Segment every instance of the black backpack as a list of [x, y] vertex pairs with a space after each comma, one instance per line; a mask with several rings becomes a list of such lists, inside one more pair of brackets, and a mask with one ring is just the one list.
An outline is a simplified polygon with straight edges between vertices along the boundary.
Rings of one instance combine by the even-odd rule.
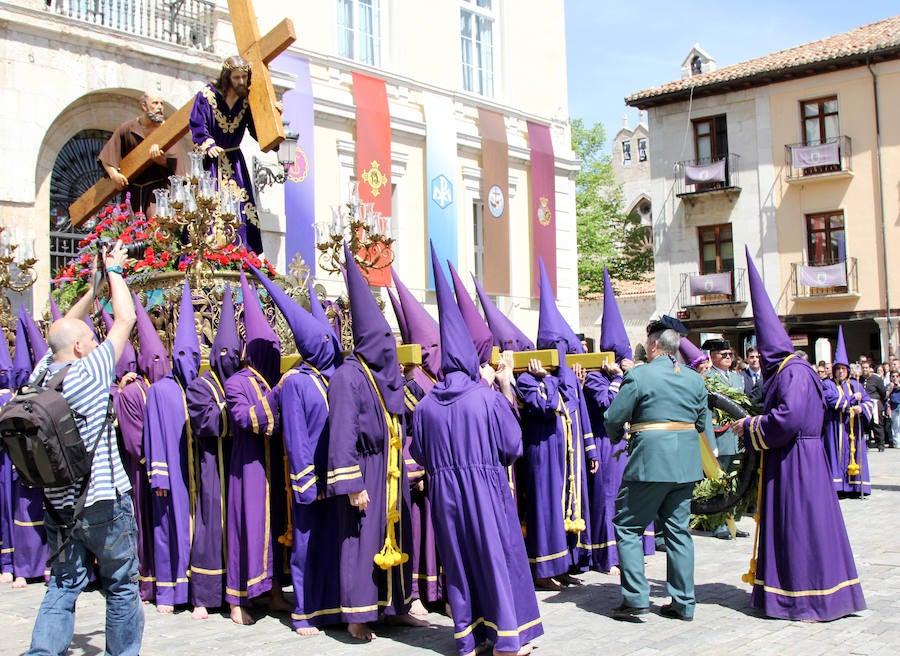
[[47, 562], [54, 560], [71, 537], [71, 531], [80, 521], [86, 499], [94, 452], [111, 419], [111, 397], [108, 405], [105, 419], [92, 450], [86, 448], [79, 432], [77, 422], [85, 418], [74, 411], [62, 394], [63, 383], [69, 365], [51, 376], [45, 387], [46, 371], [33, 383], [25, 385], [0, 411], [0, 443], [7, 452], [23, 483], [32, 488], [65, 487], [81, 482], [81, 489], [76, 501], [71, 522], [64, 520], [45, 496], [45, 509], [68, 536]]

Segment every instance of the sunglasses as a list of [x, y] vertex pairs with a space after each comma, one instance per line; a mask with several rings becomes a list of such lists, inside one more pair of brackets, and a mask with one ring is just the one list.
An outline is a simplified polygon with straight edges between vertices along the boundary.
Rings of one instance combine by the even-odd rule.
[[731, 351], [721, 351], [717, 354], [721, 357], [733, 357], [734, 353]]

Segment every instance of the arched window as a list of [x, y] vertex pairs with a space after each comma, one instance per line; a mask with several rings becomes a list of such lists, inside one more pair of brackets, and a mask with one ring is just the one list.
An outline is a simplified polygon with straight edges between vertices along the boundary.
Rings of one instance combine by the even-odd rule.
[[[49, 223], [50, 245], [50, 272], [53, 277], [78, 250], [78, 242], [83, 238], [84, 234], [93, 228], [93, 221], [89, 220], [76, 228], [69, 222], [68, 207], [103, 176], [103, 171], [96, 157], [112, 133], [107, 131], [90, 129], [79, 132], [68, 141], [59, 152], [52, 171], [50, 185], [50, 210]], [[117, 197], [114, 202], [120, 202]]]

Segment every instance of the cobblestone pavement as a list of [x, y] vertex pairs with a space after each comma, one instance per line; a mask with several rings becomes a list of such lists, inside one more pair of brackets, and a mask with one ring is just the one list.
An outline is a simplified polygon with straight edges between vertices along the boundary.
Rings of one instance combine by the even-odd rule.
[[[618, 580], [595, 572], [584, 575], [584, 586], [557, 592], [538, 592], [546, 635], [536, 642], [540, 656], [696, 654], [722, 655], [845, 654], [876, 656], [900, 654], [900, 532], [897, 527], [900, 510], [900, 450], [888, 449], [885, 453], [869, 452], [873, 493], [866, 500], [846, 499], [841, 502], [869, 609], [859, 615], [828, 623], [805, 623], [759, 618], [749, 606], [749, 588], [740, 581], [750, 559], [753, 538], [725, 542], [701, 534], [695, 535], [697, 612], [694, 623], [679, 622], [652, 613], [643, 624], [620, 623], [609, 618], [609, 611], [619, 603]], [[279, 654], [294, 651], [302, 654], [359, 655], [455, 654], [450, 621], [440, 614], [431, 614], [432, 629], [376, 626], [377, 639], [371, 644], [351, 643], [343, 630], [333, 629], [320, 636], [302, 638], [291, 632], [288, 617], [257, 614], [258, 622], [249, 628], [236, 625], [219, 613], [204, 621], [192, 621], [189, 610], [162, 616], [146, 605], [146, 624], [142, 653], [147, 656], [177, 654]], [[45, 587], [33, 583], [23, 591], [1, 584], [0, 597], [0, 654], [20, 654], [27, 648], [33, 621]], [[75, 638], [70, 653], [91, 656], [103, 653], [104, 601], [98, 592], [83, 593], [78, 604]], [[659, 554], [646, 559], [654, 606], [665, 604], [665, 555]], [[745, 517], [740, 526], [752, 532], [753, 520]]]

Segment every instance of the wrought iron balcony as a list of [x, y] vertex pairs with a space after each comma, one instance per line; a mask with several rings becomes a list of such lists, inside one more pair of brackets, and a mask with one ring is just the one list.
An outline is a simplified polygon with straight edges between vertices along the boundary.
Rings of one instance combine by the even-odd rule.
[[212, 51], [215, 22], [215, 0], [53, 0], [51, 9], [56, 13], [80, 21], [102, 26], [113, 30], [169, 42], [204, 51]]
[[675, 163], [676, 177], [675, 185], [676, 195], [680, 198], [689, 198], [698, 197], [704, 194], [736, 194], [740, 192], [739, 179], [739, 164], [740, 156], [735, 153], [729, 153], [725, 157], [712, 160], [706, 158], [697, 160], [688, 160]]
[[848, 259], [819, 262], [812, 264], [800, 262], [792, 263], [790, 286], [793, 300], [818, 299], [825, 297], [859, 296], [857, 264], [857, 258], [846, 258]]
[[745, 269], [737, 268], [732, 271], [710, 274], [688, 273], [682, 273], [680, 289], [678, 298], [679, 308], [689, 308], [742, 304], [746, 303]]
[[842, 135], [823, 141], [816, 141], [805, 144], [801, 143], [785, 145], [786, 179], [788, 183], [808, 182], [813, 181], [831, 179], [838, 177], [849, 177], [853, 175], [851, 166], [852, 142], [849, 136]]

